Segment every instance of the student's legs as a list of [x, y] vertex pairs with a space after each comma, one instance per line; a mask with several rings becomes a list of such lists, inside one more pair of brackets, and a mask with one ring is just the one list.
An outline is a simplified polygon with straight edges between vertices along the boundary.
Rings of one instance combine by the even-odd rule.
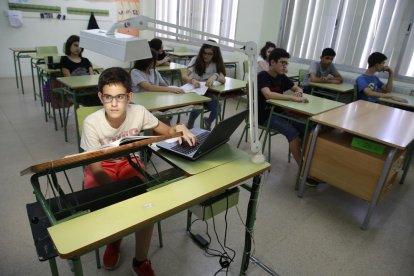
[[270, 128], [275, 130], [280, 133], [286, 137], [289, 143], [289, 149], [297, 163], [298, 164], [299, 164], [301, 152], [301, 145], [300, 132], [298, 129], [285, 119], [277, 116], [272, 116], [271, 121]]
[[135, 257], [137, 261], [143, 261], [147, 259], [147, 257], [151, 241], [152, 234], [153, 230], [153, 225], [151, 225], [141, 230], [135, 234], [136, 242], [135, 253]]

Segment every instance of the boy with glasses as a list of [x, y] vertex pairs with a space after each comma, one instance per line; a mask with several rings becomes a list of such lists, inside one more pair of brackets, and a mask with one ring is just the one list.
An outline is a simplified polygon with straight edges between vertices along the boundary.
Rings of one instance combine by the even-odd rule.
[[[391, 95], [393, 83], [393, 71], [391, 67], [385, 66], [385, 62], [387, 58], [383, 53], [377, 52], [373, 52], [368, 58], [368, 68], [363, 75], [359, 76], [356, 80], [357, 87], [358, 91], [358, 99], [360, 99], [372, 102], [378, 102], [378, 98], [390, 98], [396, 101], [407, 102], [407, 100]], [[377, 72], [388, 72], [388, 79], [386, 85], [374, 74]]]
[[[283, 49], [279, 48], [275, 48], [269, 55], [269, 67], [268, 71], [261, 71], [258, 75], [258, 124], [265, 127], [270, 119], [270, 128], [275, 130], [284, 135], [288, 140], [289, 144], [289, 148], [295, 160], [299, 164], [301, 152], [301, 138], [304, 134], [304, 125], [294, 122], [289, 122], [285, 119], [278, 116], [273, 116], [269, 118], [271, 107], [267, 104], [266, 100], [272, 99], [292, 101], [304, 103], [308, 102], [307, 98], [303, 97], [303, 93], [302, 89], [292, 82], [286, 75], [290, 54]], [[286, 112], [280, 108], [275, 111], [282, 114]], [[291, 90], [293, 95], [284, 94], [286, 90]]]
[[[155, 132], [162, 135], [169, 134], [173, 134], [177, 131], [183, 132], [183, 138], [191, 145], [195, 145], [196, 139], [194, 135], [183, 125], [178, 125], [174, 127], [170, 127], [160, 121], [142, 106], [130, 104], [132, 95], [131, 88], [131, 79], [129, 74], [122, 68], [115, 67], [104, 70], [99, 78], [98, 87], [98, 96], [103, 105], [103, 108], [91, 114], [85, 119], [82, 133], [81, 144], [81, 148], [86, 151], [90, 151], [123, 137], [139, 135], [142, 130], [152, 129]], [[142, 179], [142, 175], [137, 172], [128, 162], [127, 158], [119, 158], [93, 163], [87, 166], [85, 170], [84, 183], [86, 189], [130, 178], [136, 176]], [[132, 268], [134, 275], [145, 276], [155, 275], [151, 267], [151, 262], [147, 259], [147, 255], [149, 248], [153, 227], [152, 225], [136, 233], [136, 250]], [[109, 270], [113, 270], [119, 265], [120, 255], [120, 247], [121, 239], [107, 245], [103, 258], [104, 267]], [[144, 166], [139, 160], [138, 165], [144, 168]], [[182, 142], [181, 136], [178, 142]]]

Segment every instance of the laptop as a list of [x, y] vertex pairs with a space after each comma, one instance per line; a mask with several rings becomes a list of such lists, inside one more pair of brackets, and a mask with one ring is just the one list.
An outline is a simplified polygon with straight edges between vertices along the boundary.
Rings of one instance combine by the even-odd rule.
[[217, 124], [212, 131], [208, 131], [203, 129], [197, 128], [192, 128], [191, 131], [198, 139], [198, 144], [192, 148], [187, 142], [183, 142], [181, 145], [176, 141], [172, 142], [168, 142], [168, 140], [157, 143], [157, 145], [160, 149], [164, 150], [173, 154], [193, 161], [208, 153], [228, 141], [230, 137], [241, 123], [248, 115], [248, 110], [245, 110], [226, 119]]

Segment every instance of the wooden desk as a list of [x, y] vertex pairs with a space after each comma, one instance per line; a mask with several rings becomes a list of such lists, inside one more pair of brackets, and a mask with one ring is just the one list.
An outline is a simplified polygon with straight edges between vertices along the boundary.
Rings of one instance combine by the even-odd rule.
[[[414, 138], [414, 113], [361, 100], [312, 117], [311, 120], [317, 123], [308, 151], [303, 175], [297, 196], [302, 197], [306, 178], [309, 175], [326, 182], [369, 202], [369, 206], [361, 228], [366, 230], [373, 210], [387, 187], [393, 183], [397, 174], [401, 155]], [[384, 154], [378, 155], [351, 148], [350, 143], [354, 135], [370, 141], [376, 142], [387, 146]], [[327, 131], [319, 135], [322, 126], [329, 127]]]
[[404, 109], [405, 110], [414, 111], [414, 96], [405, 94], [397, 93], [391, 93], [391, 95], [399, 97], [407, 100], [409, 102], [407, 103], [400, 102], [387, 98], [379, 98], [379, 102], [386, 105], [392, 106], [398, 108]]
[[[352, 94], [354, 89], [354, 85], [350, 83], [333, 84], [329, 83], [320, 83], [310, 82], [309, 84], [312, 88], [311, 94], [313, 95], [314, 93], [324, 95], [329, 97], [335, 100], [336, 101], [340, 100], [344, 102], [346, 102], [346, 96], [347, 96], [351, 99], [352, 99]], [[347, 101], [349, 102], [352, 100]]]
[[[274, 115], [278, 116], [301, 123], [305, 125], [305, 130], [304, 137], [302, 142], [301, 151], [301, 160], [303, 160], [304, 150], [307, 143], [309, 127], [309, 121], [310, 117], [339, 107], [345, 105], [339, 102], [311, 95], [305, 95], [304, 96], [310, 101], [307, 103], [300, 103], [291, 101], [281, 100], [267, 100], [268, 103], [272, 105], [267, 127], [267, 131], [270, 131], [270, 118]], [[285, 114], [280, 114], [275, 112], [274, 107], [276, 106], [280, 107], [286, 110], [292, 111], [306, 116], [306, 118], [301, 119]], [[296, 189], [299, 184], [300, 174], [303, 162], [300, 162], [297, 176], [296, 181]], [[269, 154], [269, 161], [270, 159], [270, 152]]]
[[[22, 79], [21, 68], [20, 59], [23, 58], [29, 58], [28, 53], [35, 53], [36, 51], [37, 50], [33, 47], [27, 48], [20, 48], [12, 47], [14, 48], [9, 48], [12, 52], [13, 53], [13, 57], [15, 73], [16, 83], [18, 89], [19, 87], [19, 83], [18, 79], [20, 79], [20, 86], [22, 90], [22, 94], [24, 94], [24, 88]], [[16, 66], [17, 63], [17, 68]], [[17, 70], [18, 67], [18, 72]]]
[[[251, 235], [254, 225], [257, 201], [260, 187], [261, 174], [271, 166], [267, 163], [255, 164], [250, 162], [250, 156], [246, 153], [233, 148], [236, 154], [218, 166], [213, 166], [187, 178], [172, 183], [96, 211], [78, 216], [50, 227], [48, 231], [60, 256], [65, 259], [73, 260], [75, 275], [83, 275], [80, 256], [107, 243], [133, 233], [146, 226], [162, 219], [180, 212], [217, 194], [244, 181], [253, 177], [253, 182], [250, 188], [250, 201], [247, 213], [244, 251], [242, 255], [242, 263], [240, 274], [245, 275], [249, 262], [251, 246]], [[30, 167], [26, 172], [37, 169], [38, 173], [50, 173], [52, 169], [59, 170], [66, 168], [69, 164], [64, 165], [56, 162], [48, 162], [49, 166], [42, 166]], [[76, 161], [79, 166], [86, 162], [94, 162], [105, 157], [98, 154], [93, 156]], [[128, 151], [133, 151], [134, 147], [130, 147]], [[71, 165], [75, 165], [72, 159]], [[215, 181], [211, 181], [214, 177]]]
[[[220, 121], [224, 119], [225, 110], [226, 106], [226, 99], [230, 97], [239, 96], [241, 95], [246, 87], [247, 83], [246, 81], [235, 79], [229, 77], [225, 77], [226, 80], [224, 84], [222, 85], [217, 86], [213, 86], [208, 89], [209, 92], [213, 92], [216, 96], [213, 100], [217, 100], [217, 108], [219, 108], [219, 100], [224, 99], [223, 107], [221, 115], [218, 111], [218, 113], [220, 117]], [[236, 95], [233, 94], [235, 93]], [[217, 119], [216, 122], [217, 124]]]
[[[77, 100], [77, 96], [90, 95], [93, 93], [89, 91], [83, 92], [82, 89], [97, 87], [99, 78], [99, 75], [87, 75], [83, 76], [79, 76], [61, 77], [56, 79], [64, 86], [61, 90], [62, 97], [67, 94], [71, 99], [73, 103], [75, 112], [79, 106]], [[67, 119], [66, 115], [65, 110], [63, 107], [64, 121], [64, 129], [65, 141], [68, 141], [67, 136]], [[75, 124], [77, 130], [78, 126], [77, 116], [75, 116]], [[79, 146], [80, 139], [77, 131], [77, 136], [78, 144]], [[97, 89], [94, 93], [98, 93]]]
[[184, 60], [184, 64], [187, 64], [191, 58], [197, 55], [198, 54], [197, 52], [187, 51], [180, 52], [178, 51], [170, 51], [172, 52], [168, 52], [168, 54], [173, 60], [177, 60], [178, 63], [180, 63], [180, 61]]
[[179, 81], [180, 86], [182, 82], [181, 79], [181, 71], [188, 67], [185, 65], [173, 62], [170, 62], [170, 65], [161, 66], [157, 66], [156, 68], [160, 73], [162, 75], [170, 75], [171, 77], [171, 85], [175, 84], [174, 83], [175, 75]]

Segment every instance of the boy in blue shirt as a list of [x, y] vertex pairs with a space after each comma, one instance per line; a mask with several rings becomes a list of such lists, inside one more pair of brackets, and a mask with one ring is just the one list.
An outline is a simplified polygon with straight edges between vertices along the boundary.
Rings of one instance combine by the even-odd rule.
[[[358, 99], [360, 99], [376, 103], [378, 102], [378, 98], [389, 98], [395, 100], [395, 101], [406, 102], [406, 100], [392, 95], [390, 94], [392, 90], [393, 82], [393, 71], [391, 67], [385, 66], [385, 62], [387, 58], [383, 53], [377, 52], [373, 52], [368, 58], [368, 68], [363, 75], [359, 76], [356, 80], [357, 87], [358, 91]], [[388, 72], [388, 79], [385, 85], [375, 74], [377, 72]]]

